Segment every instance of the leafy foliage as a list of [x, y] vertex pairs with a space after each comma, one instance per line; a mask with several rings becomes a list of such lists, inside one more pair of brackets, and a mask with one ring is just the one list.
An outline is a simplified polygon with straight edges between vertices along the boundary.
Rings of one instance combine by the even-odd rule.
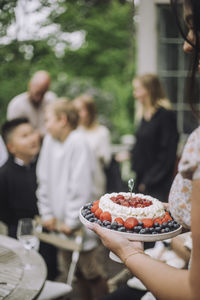
[[17, 0], [1, 0], [0, 3], [0, 36], [4, 36], [6, 34], [7, 28], [12, 22], [15, 16], [14, 12], [14, 8], [16, 7]]
[[[134, 31], [132, 22], [133, 16], [133, 2], [129, 1], [87, 0], [71, 0], [65, 1], [42, 0], [38, 9], [54, 7], [43, 23], [43, 27], [54, 23], [58, 29], [44, 38], [34, 39], [30, 36], [29, 40], [20, 41], [15, 39], [8, 44], [0, 44], [0, 51], [1, 62], [0, 73], [0, 124], [6, 119], [6, 108], [9, 101], [16, 95], [26, 90], [29, 78], [36, 70], [43, 69], [48, 70], [52, 77], [52, 88], [59, 97], [63, 96], [72, 99], [81, 93], [88, 92], [93, 94], [97, 103], [100, 119], [111, 128], [115, 142], [123, 134], [132, 132], [133, 103], [131, 81], [135, 71], [135, 59]], [[0, 0], [0, 37], [5, 36], [8, 28], [15, 21], [14, 9], [20, 0]], [[77, 33], [82, 36], [82, 40], [78, 47], [65, 38], [68, 35]]]

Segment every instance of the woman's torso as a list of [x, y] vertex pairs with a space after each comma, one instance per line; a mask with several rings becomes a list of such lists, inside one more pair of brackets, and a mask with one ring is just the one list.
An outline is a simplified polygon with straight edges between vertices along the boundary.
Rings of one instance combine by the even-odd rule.
[[196, 128], [190, 135], [186, 144], [184, 148], [182, 156], [178, 166], [178, 173], [175, 178], [172, 185], [170, 192], [169, 199], [169, 204], [170, 210], [174, 218], [181, 224], [185, 227], [189, 229], [191, 225], [191, 203], [192, 181], [194, 179], [200, 179], [200, 127]]

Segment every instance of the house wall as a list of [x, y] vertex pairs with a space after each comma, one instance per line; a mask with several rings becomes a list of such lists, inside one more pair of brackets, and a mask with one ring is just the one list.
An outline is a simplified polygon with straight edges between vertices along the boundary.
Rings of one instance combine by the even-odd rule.
[[156, 20], [155, 11], [154, 0], [140, 0], [140, 3], [138, 9], [139, 20], [137, 32], [138, 36], [138, 56], [137, 54], [138, 59], [137, 70], [138, 74], [142, 74], [146, 72], [156, 72]]
[[140, 0], [138, 8], [138, 12], [139, 20], [137, 30], [138, 49], [137, 60], [137, 73], [142, 74], [146, 72], [152, 72], [157, 73], [157, 42], [156, 38], [157, 36], [156, 4], [159, 3], [169, 3], [169, 0]]

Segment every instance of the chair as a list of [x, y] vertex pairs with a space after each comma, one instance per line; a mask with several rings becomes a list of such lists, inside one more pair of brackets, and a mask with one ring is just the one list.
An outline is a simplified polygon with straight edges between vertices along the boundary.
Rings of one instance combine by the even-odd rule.
[[72, 288], [71, 286], [65, 283], [60, 282], [56, 282], [47, 280], [46, 281], [42, 290], [37, 300], [51, 300], [56, 299], [60, 297], [64, 297], [65, 296], [71, 292]]
[[[72, 289], [72, 284], [76, 267], [82, 247], [83, 239], [83, 233], [84, 235], [83, 229], [78, 229], [80, 230], [75, 231], [73, 235], [69, 236], [69, 237], [62, 233], [58, 232], [47, 233], [41, 232], [37, 233], [38, 238], [42, 241], [53, 245], [59, 248], [67, 250], [72, 252], [72, 258], [67, 278], [66, 283], [50, 281], [48, 279], [45, 283], [44, 287], [37, 300], [49, 300], [58, 298], [66, 295], [70, 293]], [[40, 226], [42, 223], [41, 218], [37, 216], [36, 221]], [[58, 226], [59, 229], [59, 223]]]

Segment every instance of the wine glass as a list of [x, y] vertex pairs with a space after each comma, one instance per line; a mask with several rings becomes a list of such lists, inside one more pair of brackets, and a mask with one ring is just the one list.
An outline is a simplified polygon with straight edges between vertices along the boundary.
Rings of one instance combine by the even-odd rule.
[[[23, 218], [18, 221], [17, 233], [17, 237], [20, 243], [22, 244], [26, 251], [26, 257], [28, 261], [29, 257], [30, 250], [35, 249], [33, 250], [38, 250], [39, 245], [39, 241], [36, 235], [35, 236], [36, 230], [36, 225], [34, 220], [30, 218]], [[25, 264], [25, 269], [29, 269], [31, 268], [31, 264], [29, 262]]]

